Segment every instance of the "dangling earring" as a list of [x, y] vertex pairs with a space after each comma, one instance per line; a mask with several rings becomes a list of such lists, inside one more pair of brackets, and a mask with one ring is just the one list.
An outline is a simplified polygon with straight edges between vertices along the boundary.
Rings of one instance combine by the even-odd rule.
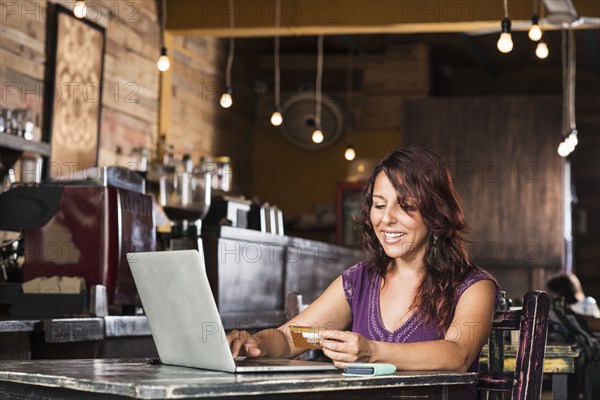
[[433, 247], [432, 245], [433, 251], [433, 258], [435, 259], [437, 256], [437, 249], [436, 245], [438, 240], [438, 235], [434, 234], [433, 237]]

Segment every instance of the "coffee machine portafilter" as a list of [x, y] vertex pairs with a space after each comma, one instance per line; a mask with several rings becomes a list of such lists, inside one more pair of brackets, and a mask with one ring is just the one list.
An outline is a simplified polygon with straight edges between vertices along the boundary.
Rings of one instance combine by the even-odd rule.
[[178, 172], [173, 169], [165, 168], [160, 178], [160, 203], [171, 222], [171, 231], [168, 237], [168, 250], [199, 249], [201, 245], [200, 239], [202, 219], [206, 216], [210, 206], [211, 198], [212, 174], [208, 173], [188, 172]]

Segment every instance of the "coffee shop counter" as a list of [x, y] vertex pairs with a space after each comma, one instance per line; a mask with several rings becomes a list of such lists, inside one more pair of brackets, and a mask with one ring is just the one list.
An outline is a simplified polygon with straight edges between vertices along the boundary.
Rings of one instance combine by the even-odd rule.
[[[71, 358], [75, 356], [90, 357], [155, 357], [157, 353], [152, 339], [149, 325], [146, 316], [107, 316], [105, 317], [57, 318], [47, 319], [8, 319], [0, 320], [0, 359], [59, 358]], [[277, 326], [285, 322], [285, 312], [248, 314], [230, 315], [222, 319], [226, 330], [245, 326], [260, 329]]]
[[[321, 242], [286, 236], [267, 234], [251, 230], [222, 226], [203, 231], [202, 239], [208, 277], [226, 330], [241, 329], [255, 330], [278, 326], [287, 320], [305, 303], [310, 303], [324, 290], [335, 277], [358, 260], [361, 255], [359, 251]], [[69, 358], [150, 357], [156, 354], [146, 316], [111, 315], [102, 317], [60, 318], [40, 317], [22, 318], [0, 317], [0, 358], [26, 359], [53, 358]], [[296, 300], [291, 311], [287, 305], [290, 295]], [[96, 313], [92, 315], [107, 315], [104, 313]], [[301, 300], [295, 293], [304, 296]]]
[[55, 318], [41, 319], [6, 319], [0, 320], [0, 359], [76, 358], [130, 356], [149, 357], [157, 354], [151, 335], [146, 316], [107, 316], [105, 317]]

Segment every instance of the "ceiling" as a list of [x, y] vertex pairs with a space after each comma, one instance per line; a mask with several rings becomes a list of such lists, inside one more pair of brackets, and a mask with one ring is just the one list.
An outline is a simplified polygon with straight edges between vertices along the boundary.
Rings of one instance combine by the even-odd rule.
[[[280, 0], [281, 17], [280, 30], [276, 28], [274, 14], [276, 0], [255, 1], [233, 0], [234, 16], [234, 30], [230, 24], [229, 0], [206, 1], [198, 0], [167, 0], [166, 29], [174, 33], [184, 35], [254, 37], [279, 35], [284, 36], [396, 33], [468, 32], [473, 33], [499, 29], [499, 22], [504, 16], [504, 0], [340, 0], [336, 1], [314, 0]], [[547, 17], [559, 15], [563, 11], [581, 16], [580, 22], [590, 22], [597, 28], [600, 20], [600, 2], [596, 0], [543, 0]], [[519, 27], [519, 22], [529, 21], [539, 0], [507, 0], [508, 10], [514, 29], [526, 28], [527, 23]]]
[[[561, 94], [561, 30], [555, 25], [545, 24], [545, 38], [550, 49], [550, 56], [544, 61], [535, 57], [535, 44], [528, 39], [527, 34], [534, 8], [534, 0], [508, 0], [509, 14], [513, 22], [514, 51], [502, 55], [496, 48], [500, 23], [503, 16], [503, 0], [345, 0], [332, 1], [320, 0], [281, 0], [282, 18], [280, 31], [274, 28], [274, 0], [257, 1], [233, 0], [235, 11], [235, 29], [230, 29], [229, 0], [206, 1], [196, 0], [167, 0], [167, 29], [175, 35], [230, 37], [237, 37], [236, 50], [245, 48], [250, 52], [267, 57], [273, 53], [273, 35], [281, 35], [281, 55], [302, 53], [315, 55], [317, 47], [316, 34], [325, 33], [324, 54], [347, 54], [350, 48], [357, 54], [383, 53], [389, 45], [401, 43], [426, 43], [431, 50], [434, 81], [453, 80], [452, 72], [464, 67], [492, 80], [518, 74], [518, 83], [525, 94]], [[588, 23], [578, 25], [575, 34], [576, 42], [578, 79], [587, 74], [593, 77], [593, 85], [583, 84], [578, 90], [578, 95], [600, 89], [600, 23], [600, 0], [545, 0], [547, 14], [561, 6], [573, 7], [579, 17]], [[502, 84], [498, 84], [489, 94], [503, 94]]]

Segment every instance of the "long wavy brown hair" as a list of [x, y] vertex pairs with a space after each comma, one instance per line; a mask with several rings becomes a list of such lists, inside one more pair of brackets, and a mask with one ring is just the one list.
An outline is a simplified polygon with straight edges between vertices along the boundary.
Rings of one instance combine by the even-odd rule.
[[424, 271], [422, 279], [416, 291], [411, 308], [421, 312], [426, 321], [439, 319], [438, 331], [443, 333], [449, 328], [454, 312], [454, 298], [459, 287], [470, 270], [475, 267], [467, 255], [465, 235], [469, 228], [465, 220], [463, 211], [448, 169], [442, 159], [436, 154], [422, 147], [411, 146], [406, 148], [394, 151], [378, 163], [363, 190], [362, 226], [363, 230], [363, 243], [367, 256], [369, 272], [371, 276], [378, 275], [385, 279], [385, 274], [392, 259], [386, 255], [370, 221], [370, 213], [373, 203], [373, 191], [375, 179], [380, 172], [384, 172], [397, 192], [398, 202], [405, 211], [409, 212], [416, 207], [420, 213], [428, 229], [427, 246], [423, 261]]

